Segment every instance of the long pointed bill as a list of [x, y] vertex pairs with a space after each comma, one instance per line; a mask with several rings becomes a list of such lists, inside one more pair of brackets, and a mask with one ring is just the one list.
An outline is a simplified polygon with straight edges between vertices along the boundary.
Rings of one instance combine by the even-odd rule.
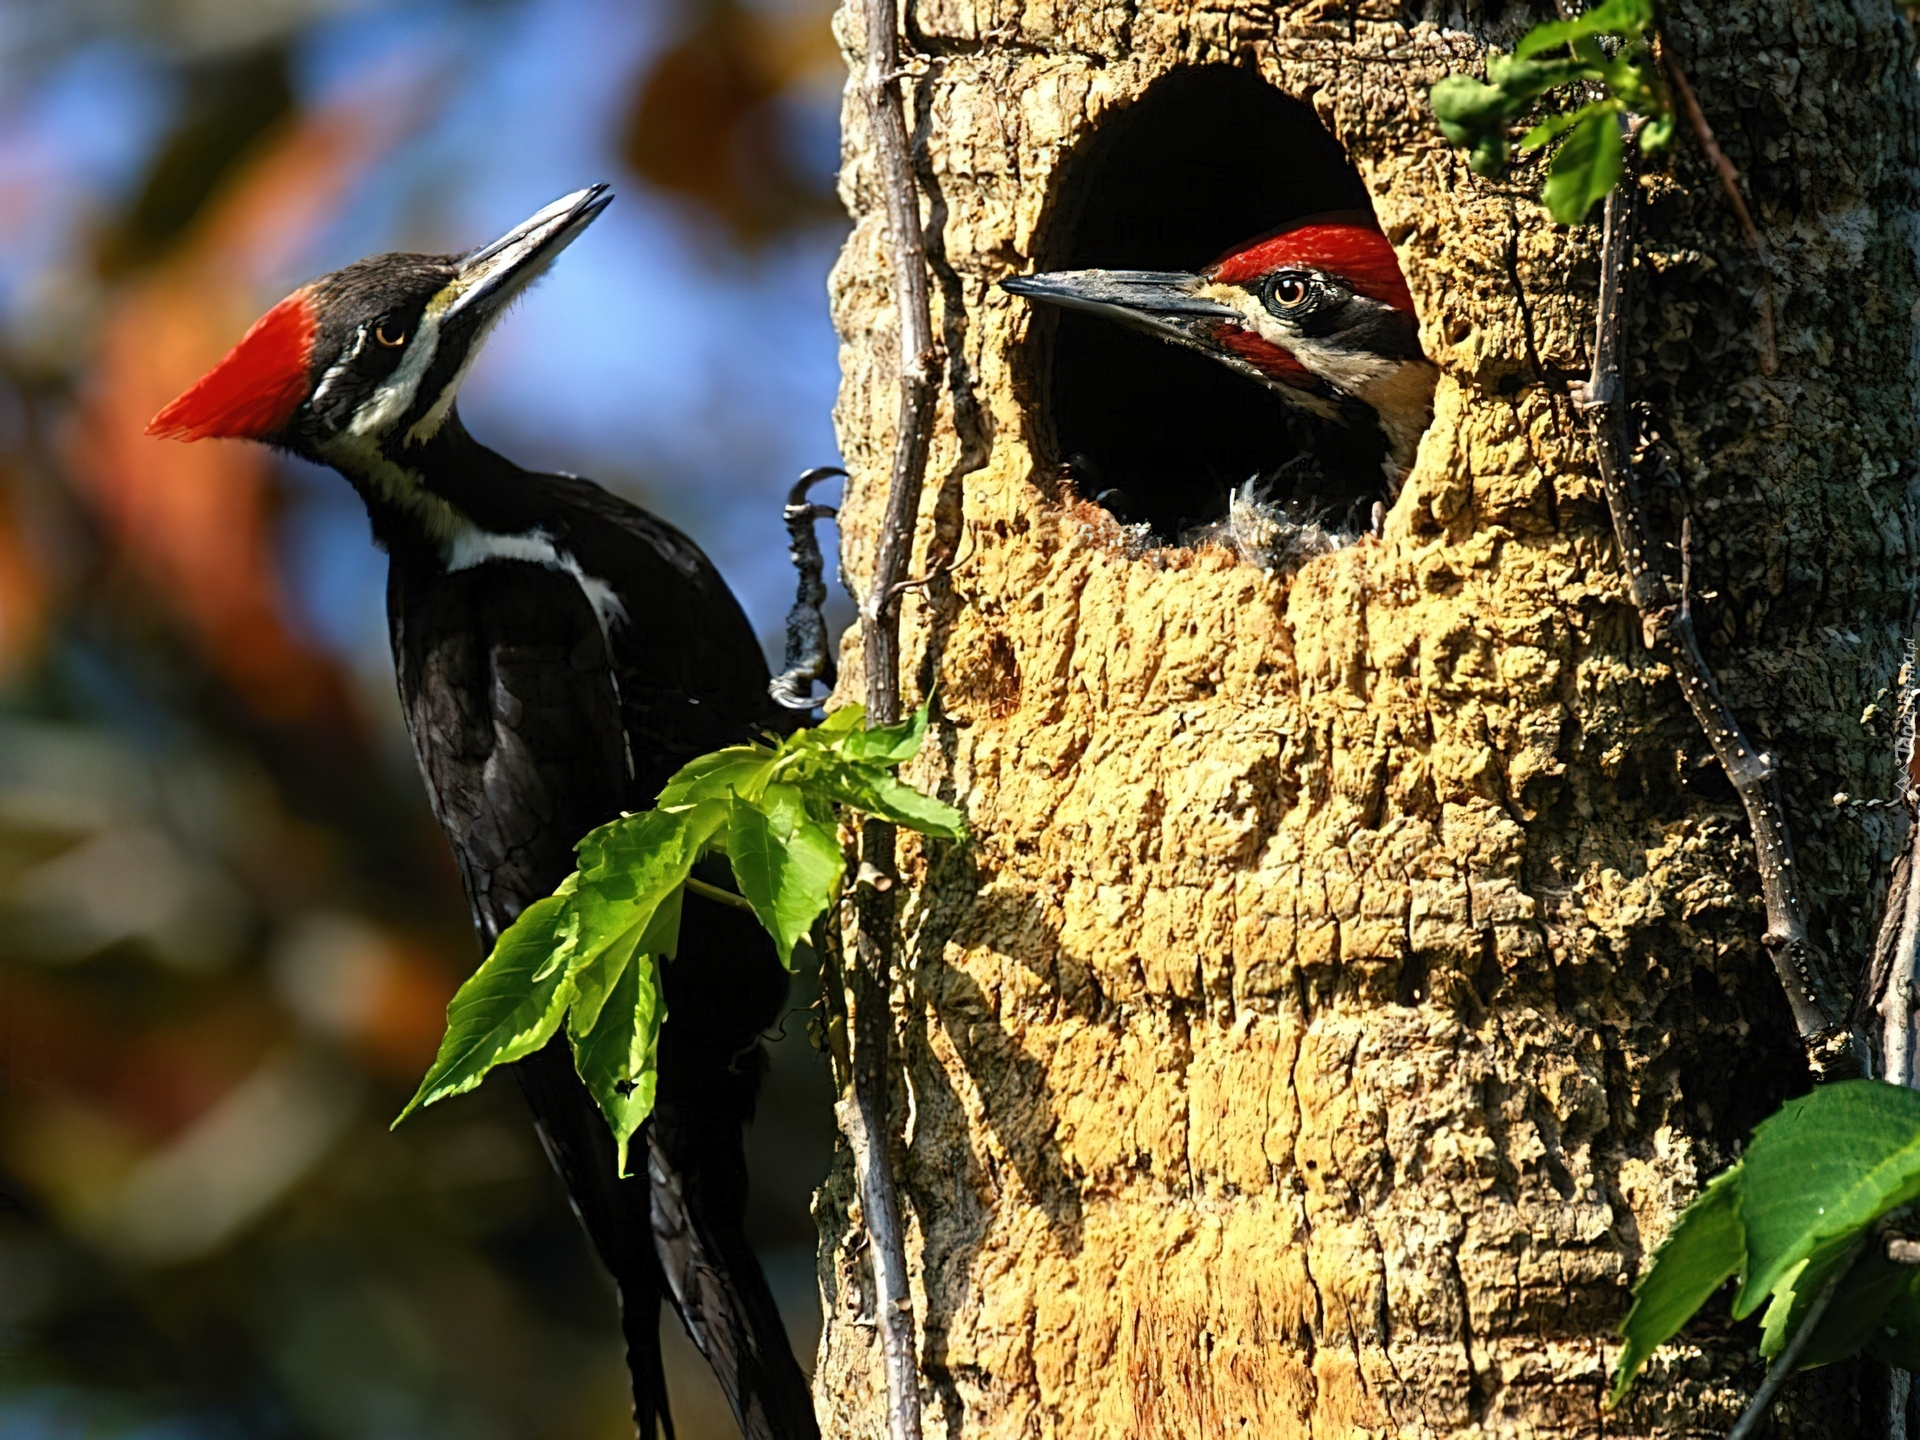
[[494, 315], [539, 275], [613, 200], [609, 185], [602, 183], [572, 193], [547, 206], [503, 236], [466, 257], [453, 287], [456, 293], [441, 317], [443, 326], [458, 317], [468, 322]]
[[353, 428], [378, 431], [399, 418], [408, 445], [436, 435], [454, 405], [455, 397], [489, 330], [506, 309], [613, 200], [609, 185], [602, 182], [559, 199], [463, 260], [454, 279], [428, 304], [406, 358], [377, 394], [378, 403], [361, 408]]
[[1196, 293], [1204, 278], [1193, 273], [1090, 269], [1009, 278], [1000, 282], [1003, 289], [1025, 297], [1099, 315], [1169, 340], [1208, 348], [1209, 334], [1221, 321], [1240, 319], [1239, 311]]

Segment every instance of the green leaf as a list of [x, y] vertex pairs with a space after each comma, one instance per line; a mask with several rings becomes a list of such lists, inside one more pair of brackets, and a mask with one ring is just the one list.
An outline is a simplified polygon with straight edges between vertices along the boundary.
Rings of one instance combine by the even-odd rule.
[[1549, 90], [1578, 81], [1604, 79], [1599, 65], [1581, 58], [1538, 61], [1502, 55], [1495, 51], [1487, 59], [1487, 79], [1508, 97], [1512, 115], [1516, 116], [1525, 105]]
[[1430, 88], [1430, 101], [1440, 129], [1450, 143], [1473, 150], [1476, 173], [1491, 173], [1481, 169], [1481, 153], [1498, 158], [1495, 170], [1505, 162], [1505, 125], [1519, 113], [1520, 105], [1502, 89], [1465, 76], [1449, 76]]
[[577, 1007], [567, 1027], [578, 1073], [604, 1115], [616, 1141], [618, 1174], [627, 1175], [629, 1141], [654, 1108], [657, 1084], [657, 1045], [664, 1012], [659, 990], [657, 966], [652, 956], [636, 948], [608, 965], [610, 972], [602, 1001], [590, 1021], [583, 1020]]
[[887, 772], [868, 766], [827, 760], [811, 768], [802, 783], [830, 799], [883, 820], [940, 838], [959, 839], [965, 835], [965, 820], [961, 812], [943, 802], [912, 789]]
[[1920, 1197], [1920, 1093], [1880, 1081], [1858, 1080], [1824, 1086], [1789, 1104], [1758, 1127], [1744, 1158], [1746, 1199], [1742, 1212], [1747, 1237], [1748, 1271], [1732, 1308], [1736, 1319], [1750, 1314], [1790, 1271], [1832, 1239], [1854, 1235], [1887, 1212]]
[[832, 736], [861, 728], [865, 715], [865, 707], [857, 703], [850, 703], [828, 713], [819, 724], [806, 733], [822, 737]]
[[1587, 119], [1590, 115], [1601, 112], [1616, 113], [1621, 109], [1618, 101], [1608, 100], [1593, 103], [1577, 110], [1549, 117], [1526, 134], [1517, 144], [1522, 153], [1537, 149]]
[[1741, 1270], [1747, 1250], [1741, 1220], [1743, 1200], [1743, 1169], [1738, 1163], [1716, 1177], [1684, 1211], [1635, 1288], [1635, 1301], [1619, 1331], [1626, 1341], [1616, 1366], [1613, 1385], [1607, 1404], [1613, 1407], [1623, 1398], [1642, 1365], [1658, 1346], [1673, 1336], [1724, 1282]]
[[782, 963], [790, 967], [793, 946], [831, 904], [844, 873], [844, 857], [833, 829], [811, 819], [802, 793], [791, 785], [769, 784], [759, 805], [738, 799], [732, 803], [726, 846], [740, 890], [774, 940]]
[[580, 889], [602, 904], [624, 901], [644, 905], [650, 913], [669, 890], [683, 882], [688, 870], [726, 819], [727, 799], [706, 799], [677, 810], [652, 810], [627, 816], [594, 830], [577, 846], [580, 860]]
[[1652, 26], [1654, 18], [1652, 0], [1605, 0], [1598, 7], [1572, 19], [1550, 22], [1534, 27], [1516, 46], [1515, 55], [1520, 58], [1529, 58], [1556, 47], [1601, 34], [1610, 34], [1637, 40]]
[[725, 800], [735, 792], [750, 793], [758, 783], [762, 783], [775, 758], [775, 752], [768, 747], [757, 745], [740, 745], [726, 748], [694, 759], [676, 773], [661, 791], [655, 804], [659, 808], [680, 807], [708, 800]]
[[491, 954], [455, 994], [448, 1007], [448, 1024], [436, 1057], [418, 1089], [393, 1123], [397, 1125], [420, 1107], [475, 1088], [492, 1067], [518, 1060], [542, 1047], [557, 1030], [574, 993], [567, 967], [551, 963], [564, 944], [559, 932], [570, 927], [573, 876], [555, 893], [529, 906], [499, 938]]
[[[1837, 1238], [1793, 1270], [1775, 1291], [1763, 1323], [1761, 1355], [1770, 1360], [1780, 1354], [1790, 1338], [1804, 1323], [1806, 1312], [1840, 1270], [1846, 1271], [1800, 1357], [1796, 1369], [1814, 1368], [1852, 1355], [1869, 1341], [1909, 1276], [1905, 1268], [1887, 1260], [1883, 1249], [1864, 1234]], [[1862, 1244], [1872, 1246], [1863, 1254]]]
[[685, 889], [676, 889], [657, 906], [644, 929], [628, 927], [572, 972], [575, 994], [568, 1017], [570, 1032], [580, 1032], [591, 1029], [626, 960], [634, 954], [658, 958], [670, 958], [676, 953]]
[[928, 728], [931, 702], [929, 697], [906, 719], [895, 724], [853, 731], [838, 746], [841, 754], [854, 761], [894, 767], [914, 758], [921, 746]]
[[1639, 149], [1645, 154], [1655, 153], [1671, 144], [1675, 130], [1675, 117], [1669, 113], [1653, 116], [1643, 125], [1638, 136]]
[[1574, 127], [1554, 157], [1541, 198], [1557, 222], [1570, 225], [1582, 223], [1596, 201], [1604, 197], [1621, 177], [1623, 148], [1619, 125], [1614, 113], [1593, 113]]

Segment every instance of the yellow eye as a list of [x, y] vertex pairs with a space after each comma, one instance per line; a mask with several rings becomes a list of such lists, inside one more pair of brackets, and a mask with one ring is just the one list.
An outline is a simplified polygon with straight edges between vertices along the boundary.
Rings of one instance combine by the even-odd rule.
[[398, 348], [404, 345], [408, 337], [405, 327], [398, 321], [391, 319], [383, 319], [375, 326], [374, 337], [377, 343], [386, 348]]
[[1272, 297], [1279, 305], [1289, 308], [1297, 307], [1307, 299], [1308, 289], [1303, 280], [1294, 276], [1282, 276], [1273, 284]]

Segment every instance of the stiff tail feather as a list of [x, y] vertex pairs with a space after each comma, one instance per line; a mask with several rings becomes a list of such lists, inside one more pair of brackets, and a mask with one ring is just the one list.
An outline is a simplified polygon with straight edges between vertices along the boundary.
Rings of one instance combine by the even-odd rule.
[[653, 1257], [647, 1223], [648, 1187], [644, 1179], [621, 1180], [616, 1173], [613, 1140], [604, 1120], [576, 1073], [565, 1036], [556, 1036], [547, 1046], [513, 1067], [534, 1114], [538, 1134], [600, 1259], [617, 1283], [638, 1440], [675, 1440], [664, 1375], [658, 1330], [662, 1281]]
[[[717, 1175], [685, 1152], [671, 1115], [658, 1115], [649, 1125], [648, 1160], [655, 1251], [669, 1296], [694, 1342], [711, 1367], [747, 1440], [819, 1440], [808, 1384], [793, 1355], [774, 1298], [739, 1223], [744, 1189], [730, 1185], [731, 1157], [723, 1158]], [[695, 1140], [694, 1149], [713, 1149], [711, 1133]]]

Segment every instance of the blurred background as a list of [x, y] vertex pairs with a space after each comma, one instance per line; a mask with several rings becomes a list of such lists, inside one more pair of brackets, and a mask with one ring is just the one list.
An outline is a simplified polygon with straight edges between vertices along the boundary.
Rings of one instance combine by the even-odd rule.
[[[237, 442], [162, 444], [140, 434], [149, 416], [218, 359], [254, 317], [301, 281], [375, 250], [466, 250], [581, 184], [611, 179], [620, 199], [494, 336], [462, 394], [467, 427], [521, 463], [593, 476], [685, 527], [713, 554], [772, 648], [792, 589], [779, 514], [785, 486], [802, 467], [831, 462], [836, 361], [824, 277], [845, 228], [832, 192], [841, 72], [824, 0], [6, 0], [0, 7], [0, 1437], [613, 1439], [632, 1435], [610, 1290], [593, 1264], [506, 1076], [389, 1134], [386, 1127], [433, 1054], [447, 997], [477, 959], [455, 873], [429, 816], [399, 722], [384, 631], [384, 561], [345, 482]], [[829, 1089], [797, 987], [755, 1128], [753, 1229], [807, 1365], [818, 1324], [807, 1199], [830, 1155]], [[733, 1433], [711, 1382], [669, 1320], [676, 1407], [685, 1440]]]

